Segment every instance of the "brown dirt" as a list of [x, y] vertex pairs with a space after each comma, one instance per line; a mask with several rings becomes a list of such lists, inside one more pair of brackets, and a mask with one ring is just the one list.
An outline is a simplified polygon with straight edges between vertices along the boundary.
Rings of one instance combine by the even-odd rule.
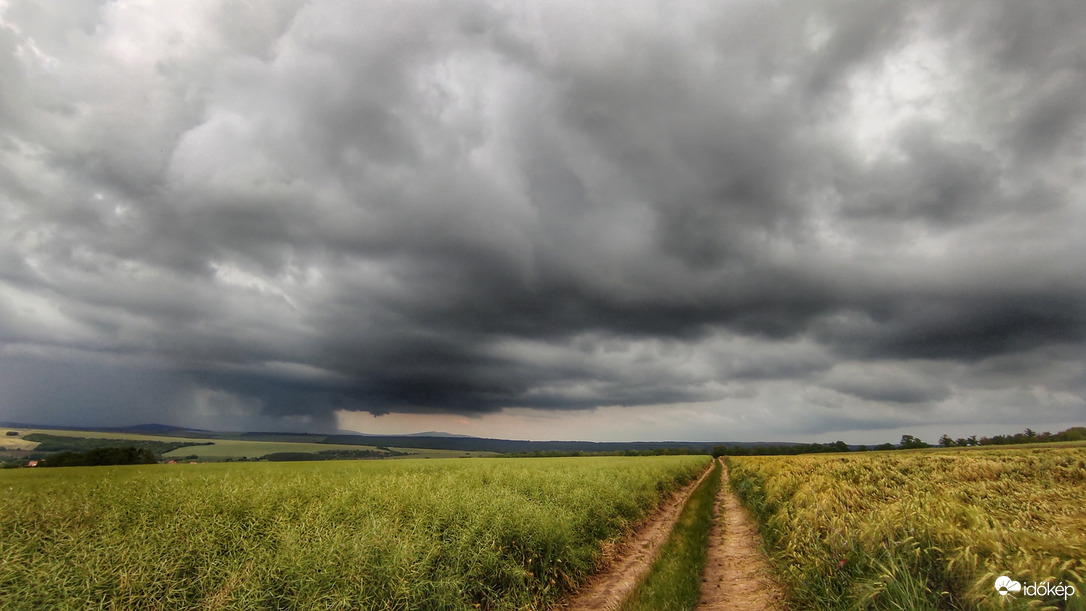
[[696, 487], [712, 470], [708, 468], [697, 481], [688, 485], [676, 493], [639, 526], [632, 534], [617, 545], [608, 546], [604, 551], [604, 570], [598, 573], [572, 595], [554, 607], [555, 610], [572, 611], [589, 611], [617, 609], [652, 566], [660, 547], [672, 530], [687, 499]]
[[697, 606], [697, 610], [762, 611], [787, 609], [783, 591], [774, 579], [766, 558], [762, 552], [760, 539], [757, 529], [728, 483], [728, 468], [722, 459], [724, 480], [717, 498], [715, 510], [717, 518], [711, 530], [706, 567], [703, 575], [702, 592]]

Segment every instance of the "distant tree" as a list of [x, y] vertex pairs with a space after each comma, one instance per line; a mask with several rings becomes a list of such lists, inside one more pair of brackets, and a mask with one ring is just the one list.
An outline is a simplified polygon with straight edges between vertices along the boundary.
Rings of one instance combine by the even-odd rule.
[[892, 444], [887, 442], [876, 446], [876, 450], [883, 451], [892, 450], [896, 447]]
[[943, 434], [939, 440], [939, 444], [944, 447], [951, 447], [954, 443], [951, 437], [947, 434]]
[[967, 439], [965, 438], [959, 438], [954, 441], [956, 446], [960, 447], [964, 447], [968, 445], [970, 445]]
[[1086, 440], [1086, 427], [1072, 427], [1054, 434], [1047, 431], [1039, 433], [1028, 427], [1022, 432], [1011, 435], [995, 435], [991, 437], [980, 437], [979, 442], [975, 435], [968, 438], [969, 445], [979, 445], [983, 446], [1034, 443]]
[[157, 462], [154, 454], [146, 448], [126, 447], [102, 447], [92, 449], [86, 452], [76, 452], [66, 451], [50, 456], [39, 463], [40, 467], [123, 465], [152, 464]]
[[979, 445], [979, 443], [976, 435], [972, 435], [966, 439], [969, 446], [975, 446]]
[[1053, 436], [1053, 441], [1075, 441], [1086, 440], [1086, 427], [1072, 427]]
[[917, 449], [931, 447], [926, 443], [920, 439], [911, 435], [902, 435], [901, 441], [900, 445], [901, 449]]

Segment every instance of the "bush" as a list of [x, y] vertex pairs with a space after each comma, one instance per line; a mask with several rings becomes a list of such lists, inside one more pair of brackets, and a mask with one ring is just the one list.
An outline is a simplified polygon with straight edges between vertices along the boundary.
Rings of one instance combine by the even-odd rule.
[[123, 465], [148, 464], [153, 464], [157, 462], [154, 454], [149, 449], [130, 447], [106, 447], [104, 448], [96, 448], [84, 453], [76, 452], [62, 452], [45, 459], [38, 465], [44, 467]]

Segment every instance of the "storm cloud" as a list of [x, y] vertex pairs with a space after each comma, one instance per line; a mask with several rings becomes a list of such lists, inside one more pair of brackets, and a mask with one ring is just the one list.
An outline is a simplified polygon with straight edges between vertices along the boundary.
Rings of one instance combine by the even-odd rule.
[[[688, 439], [896, 428], [914, 423], [1037, 425], [1082, 422], [1086, 408], [1086, 7], [1074, 1], [1026, 5], [971, 2], [624, 3], [617, 7], [571, 2], [189, 2], [169, 6], [135, 1], [38, 3], [9, 0], [0, 4], [0, 402], [7, 418], [88, 424], [164, 421], [183, 425], [328, 429], [342, 413], [488, 415], [510, 410], [699, 410], [720, 418], [717, 431], [690, 424]], [[763, 414], [735, 429], [735, 417]]]

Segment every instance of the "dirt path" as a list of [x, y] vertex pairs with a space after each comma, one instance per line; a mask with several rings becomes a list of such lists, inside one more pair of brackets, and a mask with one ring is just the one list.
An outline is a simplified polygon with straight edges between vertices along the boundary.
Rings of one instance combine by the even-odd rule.
[[555, 606], [555, 610], [578, 611], [612, 610], [617, 608], [651, 567], [659, 549], [670, 533], [689, 496], [697, 486], [713, 470], [707, 469], [698, 480], [680, 490], [637, 529], [633, 535], [611, 549], [605, 550], [606, 569], [595, 576], [571, 597]]
[[757, 529], [728, 483], [727, 465], [722, 462], [723, 470], [723, 482], [717, 498], [715, 510], [718, 517], [711, 530], [706, 567], [703, 575], [702, 592], [696, 609], [704, 611], [715, 610], [749, 611], [783, 610], [787, 608], [782, 590], [773, 578], [771, 569], [761, 550]]

